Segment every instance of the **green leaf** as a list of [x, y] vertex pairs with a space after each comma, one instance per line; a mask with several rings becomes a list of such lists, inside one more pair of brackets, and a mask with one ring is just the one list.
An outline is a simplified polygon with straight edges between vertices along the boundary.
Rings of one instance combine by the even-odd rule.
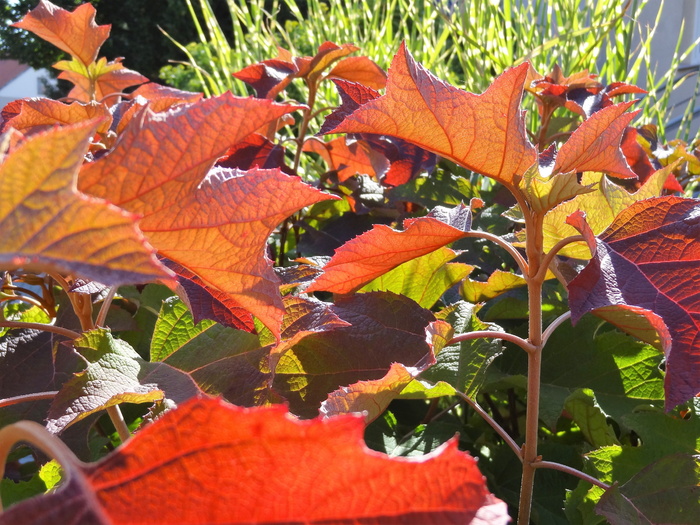
[[387, 291], [404, 295], [412, 299], [425, 308], [431, 308], [447, 290], [470, 274], [474, 267], [463, 263], [450, 263], [458, 254], [445, 246], [435, 251], [404, 263], [392, 270], [375, 279], [363, 287], [360, 291]]
[[[481, 338], [461, 342], [444, 348], [437, 356], [437, 363], [421, 375], [421, 379], [434, 383], [444, 382], [471, 397], [475, 397], [485, 380], [486, 370], [491, 363], [502, 351], [502, 343], [498, 340]], [[495, 331], [501, 329], [497, 325], [483, 322], [476, 317], [479, 307], [465, 302], [460, 302], [447, 319], [453, 326], [456, 335], [475, 331], [488, 330]]]
[[558, 173], [553, 176], [547, 177], [540, 174], [539, 164], [535, 163], [532, 167], [528, 169], [520, 183], [520, 188], [524, 191], [533, 210], [538, 213], [545, 213], [559, 204], [576, 196], [594, 191], [590, 186], [584, 186], [578, 183], [576, 171], [565, 173]]
[[65, 382], [51, 404], [47, 420], [47, 427], [50, 431], [58, 433], [70, 425], [85, 418], [91, 414], [122, 403], [147, 403], [167, 398], [177, 403], [201, 393], [192, 380], [181, 373], [160, 363], [149, 363], [143, 360], [128, 343], [114, 338], [108, 330], [96, 329], [85, 333], [74, 341], [76, 349], [85, 360], [87, 365], [84, 369]]
[[596, 400], [594, 392], [589, 389], [578, 389], [565, 400], [564, 408], [579, 427], [588, 442], [596, 448], [604, 446], [619, 444], [617, 438], [613, 429], [608, 425], [605, 414], [601, 409]]
[[191, 341], [204, 331], [214, 325], [214, 321], [204, 320], [195, 326], [189, 308], [177, 297], [173, 296], [163, 302], [159, 316], [156, 322], [151, 343], [150, 356], [151, 362], [162, 361], [176, 350]]
[[647, 466], [620, 487], [614, 486], [604, 493], [596, 507], [596, 512], [606, 517], [613, 525], [633, 523], [700, 523], [700, 506], [698, 502], [700, 491], [700, 461], [697, 455], [674, 454], [663, 458]]

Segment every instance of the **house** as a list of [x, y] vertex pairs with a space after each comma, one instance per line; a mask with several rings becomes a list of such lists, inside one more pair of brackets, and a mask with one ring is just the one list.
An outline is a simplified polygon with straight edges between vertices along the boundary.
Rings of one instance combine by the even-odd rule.
[[0, 108], [4, 107], [7, 103], [20, 98], [41, 96], [44, 93], [42, 79], [47, 77], [46, 71], [36, 70], [27, 65], [19, 63], [17, 60], [7, 60], [0, 60]]

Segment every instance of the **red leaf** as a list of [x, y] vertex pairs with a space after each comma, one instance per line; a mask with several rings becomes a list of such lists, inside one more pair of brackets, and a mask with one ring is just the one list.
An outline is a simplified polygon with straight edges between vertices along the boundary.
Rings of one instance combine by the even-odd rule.
[[452, 440], [427, 456], [416, 458], [391, 458], [367, 449], [363, 441], [364, 426], [361, 417], [349, 416], [301, 422], [291, 418], [283, 407], [243, 409], [215, 400], [202, 399], [189, 402], [162, 416], [101, 462], [91, 465], [77, 463], [68, 466], [72, 483], [55, 493], [41, 496], [12, 507], [2, 516], [5, 524], [28, 523], [134, 523], [135, 511], [139, 522], [152, 524], [179, 523], [199, 524], [212, 523], [324, 523], [328, 524], [483, 523], [501, 524], [507, 521], [506, 505], [490, 494], [473, 458], [457, 449], [457, 440]]
[[285, 149], [279, 145], [272, 142], [265, 136], [255, 133], [243, 141], [233, 146], [226, 152], [224, 156], [218, 159], [216, 165], [220, 167], [241, 169], [239, 170], [245, 170], [257, 167], [265, 169], [278, 168], [290, 175], [294, 174], [293, 170], [285, 164], [284, 159]]
[[[648, 322], [660, 332], [667, 360], [665, 383], [667, 409], [689, 400], [700, 392], [700, 336], [698, 329], [700, 310], [697, 275], [700, 261], [700, 243], [696, 242], [700, 231], [698, 227], [699, 201], [675, 197], [660, 197], [637, 202], [618, 215], [612, 225], [596, 239], [584, 223], [580, 214], [571, 216], [569, 222], [585, 235], [594, 256], [590, 263], [569, 285], [569, 299], [573, 320], [577, 321], [586, 312], [603, 313], [612, 306], [638, 313], [640, 308], [645, 309]], [[607, 319], [615, 322], [611, 315], [602, 315]]]
[[412, 220], [404, 231], [398, 231], [384, 225], [375, 225], [373, 229], [351, 240], [338, 249], [333, 257], [324, 268], [324, 273], [312, 283], [307, 292], [324, 290], [342, 294], [353, 292], [374, 279], [407, 261], [434, 251], [463, 237], [465, 232], [431, 216]]
[[[528, 70], [527, 63], [506, 71], [481, 95], [475, 95], [455, 88], [439, 80], [414, 61], [403, 43], [390, 68], [386, 95], [365, 103], [338, 125], [325, 132], [370, 133], [398, 137], [453, 161], [463, 166], [493, 178], [511, 187], [516, 186], [520, 177], [536, 160], [536, 150], [527, 139], [522, 112], [520, 108], [523, 86]], [[495, 125], [494, 115], [498, 116], [499, 126]]]
[[178, 281], [186, 294], [183, 298], [192, 314], [195, 325], [206, 318], [230, 327], [251, 332], [255, 331], [254, 321], [249, 312], [225, 293], [207, 286], [197, 275], [181, 265], [163, 257], [160, 261], [175, 273]]
[[297, 67], [292, 63], [277, 59], [271, 59], [247, 67], [237, 72], [233, 73], [234, 77], [245, 82], [250, 85], [255, 89], [257, 97], [273, 99], [290, 83], [297, 71]]
[[330, 170], [337, 171], [338, 180], [342, 183], [351, 177], [357, 174], [364, 174], [375, 177], [376, 173], [368, 154], [368, 145], [363, 141], [350, 141], [345, 137], [339, 137], [327, 143], [317, 140], [308, 140], [304, 143], [303, 150], [307, 152], [311, 152], [319, 154], [326, 162]]
[[610, 106], [595, 113], [575, 130], [567, 141], [558, 152], [553, 172], [560, 173], [591, 171], [604, 172], [620, 178], [637, 178], [636, 174], [632, 172], [627, 164], [620, 148], [623, 133], [628, 125], [638, 112], [624, 113], [634, 102], [629, 102]]
[[72, 13], [60, 8], [46, 0], [40, 0], [39, 5], [13, 26], [28, 30], [78, 59], [86, 66], [95, 61], [100, 47], [105, 41], [109, 35], [111, 26], [107, 25], [97, 26], [94, 21], [96, 12], [93, 6], [88, 3], [79, 6]]

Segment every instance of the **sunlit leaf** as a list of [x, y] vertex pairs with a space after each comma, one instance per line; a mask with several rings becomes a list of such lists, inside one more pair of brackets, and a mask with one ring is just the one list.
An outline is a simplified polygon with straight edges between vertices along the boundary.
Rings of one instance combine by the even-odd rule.
[[329, 78], [341, 79], [358, 83], [373, 89], [378, 90], [385, 88], [387, 75], [377, 64], [367, 57], [363, 56], [357, 57], [347, 57], [338, 61], [328, 74]]
[[78, 59], [86, 66], [96, 60], [98, 51], [109, 35], [111, 26], [107, 25], [97, 26], [95, 22], [95, 8], [88, 3], [79, 6], [72, 12], [67, 11], [46, 0], [40, 0], [38, 6], [27, 14], [21, 21], [12, 25], [33, 32], [38, 36]]
[[22, 99], [19, 113], [5, 122], [0, 131], [4, 131], [10, 126], [24, 133], [25, 135], [38, 132], [57, 124], [65, 125], [77, 123], [98, 118], [102, 118], [96, 132], [103, 133], [108, 132], [112, 118], [107, 107], [103, 105], [74, 102], [69, 105], [47, 98]]
[[[114, 524], [133, 523], [134, 509], [138, 507], [138, 519], [155, 525], [163, 523], [321, 523], [441, 523], [445, 522], [503, 524], [508, 520], [506, 505], [490, 494], [473, 458], [458, 450], [455, 439], [428, 456], [409, 459], [391, 458], [368, 450], [363, 443], [363, 419], [353, 416], [301, 422], [289, 417], [284, 407], [243, 409], [215, 400], [196, 400], [164, 415], [99, 464], [71, 464], [73, 482], [54, 493], [16, 505], [3, 515], [4, 524], [33, 522], [37, 525], [60, 522], [64, 516], [83, 516], [83, 522], [100, 522], [103, 515]], [[165, 488], [172, 497], [143, 498], [143, 494], [153, 494]]]
[[77, 173], [90, 140], [100, 122], [93, 120], [65, 127], [53, 129], [26, 139], [9, 154], [0, 165], [0, 183], [4, 189], [3, 197], [0, 201], [0, 228], [3, 232], [0, 263], [6, 269], [21, 267], [32, 272], [57, 271], [78, 274], [108, 285], [149, 282], [158, 279], [170, 279], [171, 273], [156, 260], [152, 249], [146, 242], [138, 227], [137, 217], [103, 201], [92, 198], [76, 190]]
[[476, 281], [468, 279], [461, 285], [461, 293], [465, 300], [474, 304], [487, 301], [513, 289], [524, 286], [527, 284], [523, 277], [510, 272], [506, 272], [499, 270], [495, 270], [488, 278], [487, 282]]
[[277, 278], [267, 257], [267, 238], [278, 224], [300, 208], [332, 197], [276, 170], [257, 170], [242, 172], [220, 168], [209, 171], [214, 162], [231, 146], [243, 140], [266, 123], [294, 110], [295, 106], [283, 106], [264, 99], [240, 98], [224, 95], [156, 114], [145, 111], [140, 121], [134, 120], [122, 134], [113, 151], [102, 159], [86, 166], [80, 176], [80, 186], [84, 191], [107, 198], [126, 209], [142, 215], [141, 229], [159, 253], [197, 275], [205, 286], [218, 290], [259, 318], [274, 333], [278, 333], [283, 313]]
[[[386, 95], [364, 103], [337, 126], [325, 132], [370, 133], [398, 137], [512, 187], [517, 185], [519, 179], [536, 160], [536, 151], [527, 138], [520, 103], [528, 66], [524, 64], [509, 70], [496, 79], [483, 95], [476, 95], [459, 90], [437, 79], [415, 62], [403, 43], [390, 67]], [[499, 115], [503, 125], [495, 125], [492, 115]]]

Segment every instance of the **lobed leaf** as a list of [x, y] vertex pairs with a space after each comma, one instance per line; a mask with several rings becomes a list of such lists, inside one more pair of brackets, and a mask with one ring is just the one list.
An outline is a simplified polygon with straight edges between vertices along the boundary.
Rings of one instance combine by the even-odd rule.
[[[536, 159], [536, 151], [527, 138], [520, 103], [528, 66], [524, 64], [504, 72], [481, 96], [467, 93], [442, 82], [416, 63], [403, 43], [389, 69], [386, 94], [363, 104], [332, 129], [323, 128], [325, 133], [370, 133], [400, 138], [512, 187], [516, 186], [520, 178]], [[494, 114], [498, 116], [499, 125], [495, 124]]]
[[30, 31], [79, 60], [86, 66], [95, 61], [99, 50], [109, 35], [111, 26], [107, 25], [97, 26], [95, 22], [95, 8], [89, 3], [78, 6], [73, 12], [69, 12], [57, 6], [46, 0], [40, 0], [39, 4], [20, 21], [12, 26]]
[[303, 207], [332, 197], [276, 170], [257, 170], [242, 172], [220, 168], [209, 171], [214, 162], [231, 146], [244, 140], [263, 125], [295, 109], [262, 99], [238, 98], [228, 93], [222, 96], [175, 108], [165, 113], [154, 114], [146, 110], [139, 119], [132, 120], [110, 154], [84, 168], [79, 181], [82, 189], [95, 195], [107, 197], [124, 208], [142, 215], [141, 229], [160, 254], [195, 274], [204, 286], [222, 293], [236, 305], [244, 308], [257, 317], [278, 336], [283, 313], [277, 278], [267, 257], [267, 239], [275, 227], [287, 217]]
[[10, 118], [6, 120], [0, 130], [4, 132], [11, 126], [27, 135], [39, 132], [57, 124], [68, 125], [100, 118], [100, 122], [97, 133], [106, 133], [109, 129], [112, 118], [107, 106], [74, 102], [69, 105], [51, 99], [41, 98], [21, 99], [21, 104], [18, 112]]
[[327, 263], [322, 274], [312, 283], [307, 292], [324, 290], [336, 293], [349, 293], [358, 289], [373, 280], [406, 262], [434, 251], [463, 237], [465, 231], [433, 217], [423, 217], [406, 222], [408, 226], [404, 231], [397, 231], [385, 225], [379, 225], [346, 243], [337, 250], [331, 261]]
[[284, 407], [243, 409], [213, 399], [195, 400], [165, 414], [100, 463], [70, 465], [73, 482], [52, 494], [45, 495], [11, 507], [1, 518], [3, 525], [31, 522], [37, 524], [64, 522], [79, 523], [133, 523], [135, 508], [140, 521], [156, 525], [163, 523], [359, 523], [471, 523], [504, 524], [508, 521], [506, 505], [490, 494], [473, 458], [457, 449], [456, 439], [421, 458], [393, 458], [368, 450], [363, 443], [363, 420], [355, 416], [300, 422], [289, 416]]

